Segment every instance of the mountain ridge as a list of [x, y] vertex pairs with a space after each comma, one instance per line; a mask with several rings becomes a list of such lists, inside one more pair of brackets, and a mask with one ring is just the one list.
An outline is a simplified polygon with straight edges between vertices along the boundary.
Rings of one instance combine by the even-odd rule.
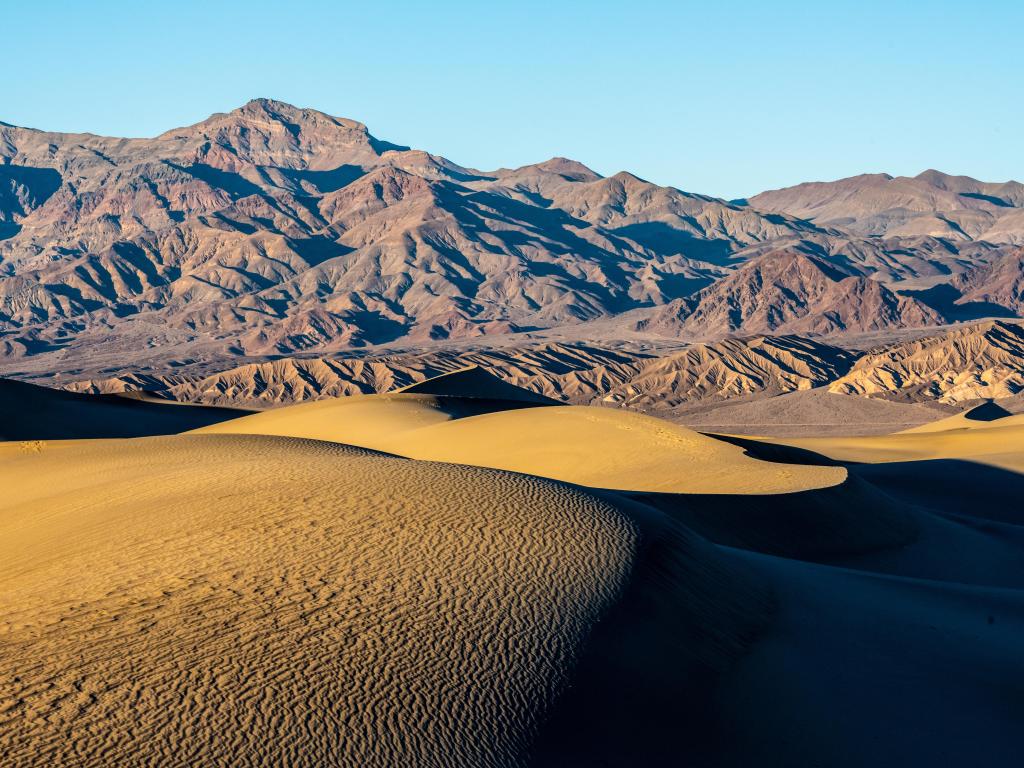
[[893, 176], [886, 174], [864, 174], [828, 182], [807, 182], [790, 187], [766, 191], [746, 199], [748, 203], [764, 210], [784, 212], [828, 226], [840, 226], [858, 234], [882, 236], [934, 236], [1015, 244], [1024, 244], [1024, 184], [1011, 180], [1004, 182], [982, 182], [969, 176], [957, 176], [929, 169], [913, 177]]

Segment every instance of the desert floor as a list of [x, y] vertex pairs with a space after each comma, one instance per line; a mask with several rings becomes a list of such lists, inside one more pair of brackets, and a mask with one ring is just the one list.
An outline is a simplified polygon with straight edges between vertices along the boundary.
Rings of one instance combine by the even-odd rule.
[[560, 405], [476, 373], [443, 376], [396, 393], [331, 399], [254, 413], [57, 392], [4, 382], [0, 441], [0, 752], [3, 766], [282, 765], [418, 766], [595, 765], [777, 766], [1015, 765], [1019, 759], [1024, 677], [1024, 418], [985, 408], [888, 435], [775, 437], [709, 434], [626, 410]]

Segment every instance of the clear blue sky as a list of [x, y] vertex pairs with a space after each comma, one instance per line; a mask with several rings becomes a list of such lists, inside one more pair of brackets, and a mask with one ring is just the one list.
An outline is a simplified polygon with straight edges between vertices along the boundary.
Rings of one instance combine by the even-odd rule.
[[380, 2], [181, 0], [173, 2], [2, 0], [4, 77], [0, 78], [0, 121], [57, 130], [146, 137], [238, 106], [254, 96], [267, 96], [362, 121], [380, 138], [421, 148], [481, 169], [520, 165], [558, 155], [571, 156], [608, 175], [624, 168], [652, 181], [727, 198], [807, 180], [832, 179], [863, 172], [914, 174], [930, 167], [989, 180], [1024, 179], [1024, 62], [1021, 58], [1024, 2], [1017, 0], [810, 2], [656, 2], [652, 1]]

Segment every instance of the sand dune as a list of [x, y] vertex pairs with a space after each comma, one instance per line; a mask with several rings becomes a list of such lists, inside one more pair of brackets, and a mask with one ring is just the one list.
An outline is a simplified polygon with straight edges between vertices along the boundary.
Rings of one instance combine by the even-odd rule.
[[481, 400], [498, 400], [507, 403], [520, 403], [538, 405], [558, 405], [559, 401], [508, 383], [476, 365], [472, 365], [465, 368], [404, 387], [398, 392], [469, 398]]
[[0, 379], [0, 440], [59, 440], [63, 439], [131, 437], [172, 434], [243, 416], [249, 412], [235, 409], [184, 405], [117, 396], [87, 395], [46, 388], [6, 379]]
[[[783, 466], [750, 458], [740, 449], [656, 418], [626, 411], [584, 406], [548, 406], [508, 409], [504, 404], [520, 405], [515, 401], [492, 401], [468, 397], [460, 384], [435, 379], [436, 384], [416, 385], [459, 395], [423, 395], [416, 392], [347, 398], [276, 409], [200, 430], [204, 433], [235, 434], [268, 434], [329, 440], [418, 459], [490, 467], [546, 477], [595, 488], [682, 493], [782, 493], [834, 485], [846, 478], [844, 469], [832, 467]], [[469, 409], [477, 402], [482, 404], [475, 413]]]
[[0, 747], [7, 765], [132, 764], [230, 764], [239, 755], [249, 764], [482, 765], [514, 763], [524, 752], [545, 709], [562, 685], [591, 626], [623, 589], [639, 545], [635, 524], [614, 508], [562, 485], [489, 471], [408, 462], [326, 443], [255, 437], [195, 436], [141, 441], [65, 444], [36, 451], [6, 447], [0, 467], [4, 489], [0, 564], [3, 668], [20, 672], [4, 678]]
[[[708, 436], [654, 418], [618, 409], [556, 405], [470, 367], [390, 394], [339, 398], [262, 411], [175, 436], [101, 440], [22, 439], [0, 444], [0, 749], [4, 767], [188, 765], [498, 766], [777, 765], [1014, 764], [1018, 744], [1019, 638], [1024, 630], [1024, 519], [1017, 502], [1024, 491], [1024, 424], [991, 405], [935, 422], [925, 429], [874, 437], [775, 440]], [[189, 414], [190, 408], [121, 400], [116, 407], [128, 425], [141, 405]], [[68, 424], [108, 399], [72, 395]]]
[[[563, 724], [595, 716], [620, 695], [615, 681], [626, 678], [680, 685], [697, 669], [722, 669], [744, 651], [752, 632], [768, 620], [768, 597], [701, 541], [646, 508], [604, 500], [558, 483], [495, 471], [403, 460], [324, 442], [266, 437], [211, 435], [0, 446], [0, 482], [8, 491], [0, 508], [0, 666], [16, 673], [0, 677], [0, 745], [6, 765], [281, 764], [306, 765], [514, 765], [567, 751], [588, 762], [596, 758], [586, 728], [542, 726], [547, 713]], [[575, 681], [592, 695], [563, 714], [550, 709], [580, 662]], [[641, 715], [599, 742], [624, 750], [645, 718]], [[641, 656], [603, 663], [600, 659], [625, 643]], [[655, 650], [667, 666], [641, 662]], [[596, 621], [611, 610], [609, 621], [591, 638]], [[586, 640], [593, 656], [581, 661]]]
[[1022, 423], [1021, 419], [1010, 412], [994, 401], [990, 401], [945, 418], [936, 420], [913, 428], [902, 430], [904, 434], [943, 432], [959, 429], [976, 429], [990, 427], [1004, 427]]
[[217, 429], [216, 424], [196, 431], [229, 434], [260, 434], [318, 439], [385, 451], [391, 439], [398, 434], [447, 421], [496, 411], [513, 410], [556, 402], [541, 395], [510, 385], [474, 366], [409, 386], [397, 393], [333, 398], [269, 410], [234, 420], [238, 423]]
[[1010, 415], [990, 421], [969, 418], [969, 415], [959, 414], [921, 427], [887, 435], [856, 437], [771, 438], [769, 441], [812, 451], [842, 462], [881, 463], [954, 459], [969, 461], [1024, 473], [1024, 415]]
[[759, 461], [745, 455], [742, 449], [719, 442], [688, 429], [654, 418], [630, 412], [580, 406], [566, 406], [489, 414], [430, 426], [394, 436], [383, 448], [413, 458], [492, 467], [554, 478], [585, 486], [618, 490], [684, 493], [784, 493], [838, 484], [845, 478], [845, 470], [831, 467], [788, 466]]
[[379, 450], [392, 436], [420, 427], [446, 421], [466, 413], [481, 412], [463, 399], [414, 394], [387, 394], [383, 395], [354, 396], [318, 401], [270, 410], [237, 419], [235, 424], [224, 423], [198, 429], [198, 433], [275, 435], [324, 440]]

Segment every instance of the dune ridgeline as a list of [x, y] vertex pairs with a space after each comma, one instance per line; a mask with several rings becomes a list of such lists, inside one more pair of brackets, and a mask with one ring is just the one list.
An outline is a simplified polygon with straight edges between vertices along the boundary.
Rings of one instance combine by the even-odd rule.
[[562, 403], [469, 366], [386, 393], [332, 398], [255, 412], [71, 393], [4, 383], [0, 463], [0, 748], [4, 766], [183, 765], [505, 766], [1004, 765], [1017, 750], [1023, 673], [1018, 648], [1024, 628], [1024, 517], [1019, 510], [1024, 425], [993, 405], [890, 436], [775, 439], [708, 435], [634, 411]]

